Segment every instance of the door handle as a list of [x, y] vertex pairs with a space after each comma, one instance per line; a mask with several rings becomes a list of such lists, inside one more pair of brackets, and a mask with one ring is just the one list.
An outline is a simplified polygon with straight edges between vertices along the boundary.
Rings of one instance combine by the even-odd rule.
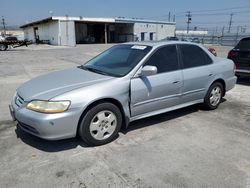
[[181, 81], [179, 81], [178, 80], [171, 83], [176, 84], [180, 82]]

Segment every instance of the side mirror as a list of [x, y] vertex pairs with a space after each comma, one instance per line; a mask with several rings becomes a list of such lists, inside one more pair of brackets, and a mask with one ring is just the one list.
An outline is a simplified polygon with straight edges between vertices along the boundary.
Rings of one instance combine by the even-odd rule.
[[141, 70], [140, 76], [148, 76], [157, 74], [157, 67], [156, 66], [152, 66], [146, 65], [148, 66], [144, 66]]

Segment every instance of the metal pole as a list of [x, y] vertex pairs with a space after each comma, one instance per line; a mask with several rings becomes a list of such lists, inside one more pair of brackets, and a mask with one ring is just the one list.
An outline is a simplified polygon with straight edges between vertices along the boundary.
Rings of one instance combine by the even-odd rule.
[[105, 22], [105, 30], [104, 28], [105, 36], [105, 44], [107, 44], [107, 40], [108, 42], [107, 37], [107, 24]]
[[68, 24], [69, 18], [68, 20], [68, 15], [66, 15], [66, 35], [67, 45], [69, 45], [69, 37]]
[[225, 25], [224, 27], [223, 25], [222, 30], [221, 41], [221, 45], [222, 45], [224, 34]]

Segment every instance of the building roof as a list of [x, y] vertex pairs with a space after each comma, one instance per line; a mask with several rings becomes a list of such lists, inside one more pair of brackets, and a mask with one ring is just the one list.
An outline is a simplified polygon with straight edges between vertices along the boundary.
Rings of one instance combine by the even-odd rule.
[[174, 25], [177, 23], [175, 22], [170, 22], [155, 20], [150, 20], [134, 18], [126, 18], [122, 17], [110, 18], [101, 18], [84, 17], [80, 16], [78, 17], [60, 16], [54, 16], [28, 23], [24, 25], [20, 26], [20, 28], [23, 28], [49, 22], [54, 20], [67, 21], [90, 22], [109, 23], [148, 23], [163, 24]]

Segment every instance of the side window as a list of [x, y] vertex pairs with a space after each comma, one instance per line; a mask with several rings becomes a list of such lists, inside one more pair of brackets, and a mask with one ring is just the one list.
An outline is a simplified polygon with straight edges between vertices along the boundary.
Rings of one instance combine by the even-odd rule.
[[194, 45], [182, 44], [184, 45], [180, 45], [180, 47], [182, 55], [183, 64], [184, 68], [188, 68], [200, 66], [211, 64], [212, 62], [211, 58], [199, 47]]
[[179, 69], [177, 53], [175, 45], [168, 45], [170, 46], [166, 46], [159, 49], [153, 54], [145, 64], [144, 66], [148, 65], [155, 66], [157, 67], [158, 73], [160, 73], [172, 71], [177, 70]]

